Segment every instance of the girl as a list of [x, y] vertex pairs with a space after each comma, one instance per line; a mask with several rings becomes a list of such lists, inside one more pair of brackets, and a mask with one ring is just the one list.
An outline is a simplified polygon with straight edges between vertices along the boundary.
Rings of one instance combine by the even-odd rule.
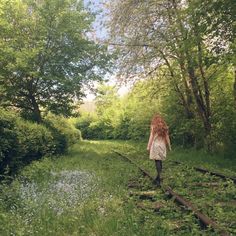
[[157, 176], [155, 180], [156, 183], [159, 187], [161, 181], [160, 177], [162, 169], [162, 161], [166, 159], [166, 153], [167, 145], [170, 151], [171, 149], [170, 140], [169, 138], [168, 127], [165, 122], [163, 118], [159, 115], [155, 115], [152, 120], [151, 123], [151, 127], [149, 141], [147, 147], [147, 149], [150, 153], [150, 159], [155, 161], [155, 164], [157, 172]]

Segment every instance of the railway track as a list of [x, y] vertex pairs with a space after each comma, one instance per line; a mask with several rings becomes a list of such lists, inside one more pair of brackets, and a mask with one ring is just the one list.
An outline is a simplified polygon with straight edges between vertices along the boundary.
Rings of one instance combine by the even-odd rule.
[[[213, 176], [216, 176], [225, 180], [229, 179], [233, 181], [235, 185], [236, 183], [236, 177], [227, 176], [223, 174], [215, 172], [210, 171], [206, 169], [198, 167], [192, 167], [193, 169], [197, 171], [205, 174], [205, 173], [209, 174]], [[170, 161], [172, 162], [179, 165], [185, 165], [184, 163], [177, 161]]]
[[[193, 212], [193, 213], [199, 220], [200, 225], [206, 227], [204, 228], [210, 227], [221, 235], [223, 236], [227, 236], [230, 234], [223, 229], [214, 221], [200, 211], [198, 209], [195, 205], [181, 196], [176, 192], [169, 186], [161, 186], [162, 191], [174, 198], [175, 202], [183, 206], [189, 210]], [[133, 165], [137, 167], [142, 174], [147, 177], [152, 181], [152, 184], [154, 181], [154, 177], [151, 176], [148, 172], [138, 165], [138, 164], [128, 157], [116, 151], [112, 151]], [[175, 164], [182, 164], [179, 162]]]

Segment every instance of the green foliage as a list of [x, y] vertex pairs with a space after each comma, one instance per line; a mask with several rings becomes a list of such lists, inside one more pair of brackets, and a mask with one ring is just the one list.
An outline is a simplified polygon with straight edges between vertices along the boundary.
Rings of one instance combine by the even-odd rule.
[[[80, 117], [77, 119], [76, 126], [80, 131], [81, 129], [82, 137], [85, 139], [109, 139], [114, 138], [113, 133], [114, 129], [110, 123], [109, 124], [110, 120], [100, 120], [97, 115], [91, 115], [86, 113], [82, 113]], [[102, 116], [98, 116], [101, 117], [102, 119]]]
[[[209, 229], [202, 231], [196, 218], [186, 209], [179, 208], [161, 189], [154, 189], [149, 180], [141, 175], [135, 166], [128, 163], [115, 154], [111, 150], [118, 150], [131, 158], [140, 165], [144, 166], [154, 176], [155, 172], [154, 163], [149, 160], [145, 149], [146, 143], [126, 141], [83, 141], [73, 146], [67, 155], [59, 159], [43, 159], [32, 163], [21, 171], [18, 179], [14, 180], [10, 186], [0, 185], [0, 225], [0, 235], [8, 235], [12, 234], [19, 235], [92, 235], [95, 231], [97, 235], [152, 235], [202, 235], [211, 236], [219, 234]], [[176, 188], [179, 193], [189, 198], [200, 210], [209, 215], [230, 233], [234, 234], [235, 227], [232, 223], [234, 212], [234, 201], [235, 185], [229, 182], [224, 186], [225, 182], [194, 171], [190, 166], [191, 161], [193, 165], [197, 163], [221, 173], [225, 168], [233, 168], [231, 174], [235, 170], [233, 162], [213, 156], [211, 164], [208, 154], [206, 159], [202, 152], [188, 151], [179, 149], [170, 153], [167, 160], [163, 165], [163, 173], [164, 183]], [[137, 183], [144, 192], [151, 189], [155, 192], [153, 200], [162, 206], [158, 212], [147, 208], [154, 203], [147, 200], [142, 200], [137, 196], [130, 196], [131, 192], [137, 192], [141, 189], [130, 189], [126, 186], [130, 182]], [[211, 188], [199, 187], [195, 185], [207, 181], [213, 181], [219, 183], [218, 187], [214, 185], [214, 192]], [[176, 160], [180, 158], [188, 162], [188, 166], [177, 166], [171, 163], [170, 159]], [[147, 207], [143, 210], [136, 206], [140, 203]], [[201, 198], [198, 194], [204, 194]]]
[[81, 139], [80, 131], [70, 124], [67, 119], [53, 115], [48, 115], [44, 125], [30, 122], [22, 119], [15, 113], [1, 109], [0, 118], [0, 136], [1, 140], [0, 147], [0, 174], [14, 174], [19, 169], [33, 161], [41, 158], [44, 156], [49, 156], [53, 154], [60, 154], [66, 152], [69, 146]]
[[[226, 139], [219, 128], [221, 124], [233, 124], [236, 100], [235, 45], [235, 2], [231, 0], [207, 1], [200, 0], [186, 1], [158, 1], [157, 5], [155, 0], [146, 1], [117, 0], [115, 4], [109, 0], [110, 17], [108, 24], [110, 28], [110, 37], [119, 55], [117, 60], [119, 75], [123, 80], [133, 81], [148, 79], [152, 80], [157, 86], [151, 86], [149, 98], [155, 93], [161, 100], [161, 104], [155, 112], [161, 111], [169, 123], [174, 139], [180, 144], [187, 146], [203, 147], [211, 151], [216, 151], [220, 139], [226, 149], [230, 148]], [[221, 87], [221, 81], [224, 86], [222, 91], [226, 92], [225, 87], [229, 88], [226, 95], [227, 99], [221, 98], [221, 90], [216, 91], [215, 87]], [[222, 113], [216, 105], [216, 99], [222, 105], [222, 111], [226, 112], [227, 118]], [[155, 106], [153, 102], [145, 99], [145, 105]], [[146, 108], [140, 108], [135, 111], [142, 110], [146, 116]], [[230, 71], [230, 76], [225, 74], [225, 71]], [[225, 77], [224, 81], [218, 78]], [[228, 106], [227, 100], [232, 104]], [[228, 108], [227, 112], [224, 105]]]
[[37, 161], [33, 161], [30, 165], [25, 166], [21, 171], [19, 177], [21, 180], [25, 180], [33, 182], [35, 181], [42, 180], [47, 180], [47, 179], [51, 174], [52, 169], [53, 171], [53, 164], [50, 158], [42, 158], [42, 159]]
[[96, 114], [89, 114], [85, 112], [81, 112], [81, 116], [78, 119], [76, 126], [81, 130], [83, 138], [90, 139], [107, 139], [118, 138], [118, 134], [115, 134], [115, 130], [116, 130], [119, 123], [120, 118], [122, 114], [122, 105], [118, 97], [116, 88], [111, 86], [107, 86], [102, 83], [98, 89], [98, 95], [96, 99]]
[[216, 79], [218, 86], [214, 86], [214, 93], [212, 105], [213, 107], [213, 114], [212, 119], [214, 127], [213, 132], [213, 136], [212, 138], [215, 145], [217, 151], [222, 152], [229, 156], [234, 156], [236, 149], [236, 109], [234, 109], [234, 100], [232, 94], [233, 93], [231, 85], [233, 81], [232, 73], [232, 69], [225, 68], [225, 71], [220, 74]]
[[87, 83], [92, 80], [100, 80], [105, 71], [109, 57], [106, 51], [106, 47], [98, 45], [93, 41], [88, 39], [87, 34], [95, 17], [83, 6], [83, 1], [71, 0], [53, 0], [33, 1], [3, 0], [0, 4], [0, 55], [1, 67], [0, 72], [1, 98], [0, 102], [6, 106], [13, 105], [23, 110], [24, 115], [39, 122], [41, 121], [40, 110], [42, 107], [56, 114], [70, 115], [72, 111], [74, 98], [80, 99], [83, 95], [81, 89], [82, 85]]
[[96, 138], [94, 132], [91, 130], [90, 125], [94, 120], [94, 117], [86, 113], [82, 113], [84, 114], [76, 120], [76, 122], [75, 127], [80, 130], [81, 130], [83, 138], [90, 139], [94, 139]]
[[49, 155], [54, 153], [54, 147], [53, 138], [51, 132], [41, 125], [36, 124], [23, 120], [15, 114], [1, 109], [0, 122], [1, 135], [0, 154], [0, 172], [2, 173], [5, 171], [12, 173], [14, 173], [16, 170], [32, 161], [40, 158], [45, 155]]
[[[157, 78], [141, 81], [135, 84], [128, 94], [123, 97], [118, 97], [116, 89], [112, 87], [102, 85], [102, 89], [95, 100], [96, 106], [96, 113], [87, 113], [81, 112], [81, 116], [77, 120], [77, 126], [81, 131], [84, 138], [89, 139], [101, 139], [148, 140], [150, 128], [150, 122], [153, 115], [157, 113], [161, 114], [165, 119], [169, 127], [170, 131], [171, 140], [173, 144], [189, 148], [193, 147], [200, 149], [205, 147], [204, 127], [199, 114], [195, 110], [194, 104], [192, 108], [194, 112], [193, 117], [187, 117], [184, 109], [176, 93], [169, 85], [164, 78], [157, 80]], [[232, 94], [232, 85], [233, 77], [230, 69], [222, 65], [222, 67], [219, 72], [215, 74], [211, 81], [210, 86], [212, 87], [211, 98], [211, 106], [212, 112], [211, 116], [212, 134], [208, 138], [212, 145], [214, 152], [223, 152], [229, 156], [235, 151], [235, 119], [235, 115], [234, 102]]]
[[[15, 133], [19, 141], [18, 144], [19, 147], [18, 154], [21, 157], [19, 161], [24, 163], [24, 165], [29, 163], [34, 160], [39, 159], [43, 156], [46, 155], [50, 155], [54, 153], [54, 145], [53, 137], [51, 133], [47, 128], [42, 125], [37, 124], [26, 121], [19, 118], [18, 119], [16, 123]], [[15, 164], [17, 165], [18, 158], [17, 160], [16, 158], [16, 162]]]
[[69, 146], [82, 139], [81, 138], [81, 134], [80, 130], [76, 129], [71, 123], [69, 123], [67, 119], [61, 116], [57, 116], [50, 113], [44, 118], [44, 123], [48, 129], [52, 132], [55, 148], [55, 153], [59, 154], [64, 152], [68, 150]]
[[[117, 90], [115, 87], [102, 85], [98, 89], [98, 95], [95, 100], [96, 106], [96, 113], [94, 114], [81, 113], [81, 117], [78, 119], [77, 126], [81, 131], [84, 138], [91, 139], [140, 139], [147, 138], [149, 130], [149, 121], [151, 116], [150, 111], [154, 109], [151, 107], [147, 107], [135, 92], [132, 93], [128, 96], [123, 98], [119, 98], [117, 94]], [[143, 115], [144, 109], [143, 111], [145, 105], [145, 116]]]
[[[9, 172], [9, 168], [8, 166], [12, 161], [12, 159], [18, 155], [19, 144], [18, 143], [18, 139], [15, 132], [15, 125], [17, 117], [13, 113], [5, 112], [7, 111], [1, 109], [0, 122], [0, 140], [1, 138], [0, 147], [0, 173], [2, 174], [5, 172]], [[8, 167], [7, 169], [5, 168]]]

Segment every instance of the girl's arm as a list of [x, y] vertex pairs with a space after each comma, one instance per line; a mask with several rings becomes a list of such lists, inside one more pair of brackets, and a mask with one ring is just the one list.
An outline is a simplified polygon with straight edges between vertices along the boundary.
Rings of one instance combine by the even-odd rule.
[[151, 130], [150, 135], [147, 147], [148, 152], [149, 151], [151, 147], [153, 140], [153, 136], [152, 127]]

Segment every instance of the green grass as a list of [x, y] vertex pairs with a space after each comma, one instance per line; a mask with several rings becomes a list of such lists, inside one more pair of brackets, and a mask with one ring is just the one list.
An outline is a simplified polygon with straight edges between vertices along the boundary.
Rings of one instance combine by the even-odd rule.
[[[196, 166], [200, 166], [208, 169], [214, 171], [227, 174], [229, 176], [235, 176], [235, 160], [223, 158], [222, 156], [218, 156], [210, 155], [200, 151], [176, 149], [168, 154], [167, 160], [163, 163], [164, 169], [162, 176], [164, 180], [163, 184], [172, 187], [177, 192], [195, 205], [205, 214], [218, 223], [220, 227], [233, 234], [236, 234], [236, 223], [235, 219], [236, 211], [236, 207], [235, 203], [236, 199], [236, 185], [230, 180], [224, 181], [217, 177], [211, 176], [208, 174], [203, 174], [196, 171], [191, 167]], [[137, 163], [143, 167], [155, 176], [154, 163], [148, 159], [148, 155], [145, 149], [146, 143], [141, 144], [134, 143], [127, 149], [124, 145], [122, 152], [131, 158]], [[172, 160], [182, 161], [183, 165], [176, 165]], [[218, 184], [215, 186], [203, 186], [208, 183], [213, 183]]]
[[236, 173], [236, 156], [226, 157], [222, 155], [212, 154], [206, 153], [205, 151], [201, 150], [185, 149], [187, 150], [180, 149], [176, 149], [175, 151], [171, 153], [170, 158], [173, 159], [177, 160], [182, 161], [192, 166], [201, 166], [209, 169], [213, 171], [218, 171], [222, 173], [227, 173], [235, 177]]
[[[185, 149], [177, 147], [174, 147], [172, 152], [168, 152], [167, 160], [175, 160], [183, 162], [190, 166], [202, 167], [214, 171], [227, 174], [230, 176], [236, 176], [236, 155], [230, 157], [222, 155], [216, 154], [210, 154], [202, 150], [189, 149]], [[148, 153], [146, 150], [147, 143], [145, 142], [123, 141], [125, 142], [119, 141], [120, 147], [120, 151], [127, 155], [135, 155], [135, 157], [138, 160], [148, 159]]]
[[[2, 184], [0, 192], [0, 235], [54, 235], [95, 235], [102, 236], [115, 235], [119, 236], [126, 235], [202, 235], [196, 220], [187, 210], [182, 210], [159, 189], [155, 190], [155, 200], [163, 205], [158, 213], [151, 210], [143, 210], [137, 207], [136, 203], [142, 201], [136, 196], [130, 196], [130, 191], [138, 191], [129, 189], [127, 185], [131, 180], [138, 183], [145, 190], [153, 189], [148, 180], [142, 178], [137, 169], [117, 156], [112, 150], [117, 150], [127, 155], [155, 175], [154, 163], [149, 160], [145, 143], [117, 141], [83, 141], [73, 146], [66, 156], [51, 159], [47, 158], [33, 163], [24, 169], [18, 177], [10, 186]], [[181, 191], [183, 188], [184, 177], [180, 166], [172, 172], [171, 165], [168, 161], [164, 164], [165, 171], [163, 175], [166, 182]], [[207, 165], [212, 162], [206, 162], [203, 157], [199, 162], [189, 160], [196, 158], [198, 154], [190, 155], [187, 151], [177, 150], [170, 153], [169, 159], [180, 159], [191, 164]], [[218, 170], [222, 170], [228, 166], [226, 160], [222, 160], [224, 168], [220, 164]], [[215, 235], [213, 231], [208, 230], [203, 235]], [[178, 181], [173, 181], [171, 174], [178, 176]], [[217, 166], [219, 160], [213, 161], [213, 166]], [[150, 204], [148, 200], [143, 200], [142, 204]], [[228, 189], [229, 200], [232, 192]], [[186, 195], [186, 190], [181, 192]], [[199, 176], [193, 175], [194, 179]], [[186, 173], [192, 172], [189, 169]]]

